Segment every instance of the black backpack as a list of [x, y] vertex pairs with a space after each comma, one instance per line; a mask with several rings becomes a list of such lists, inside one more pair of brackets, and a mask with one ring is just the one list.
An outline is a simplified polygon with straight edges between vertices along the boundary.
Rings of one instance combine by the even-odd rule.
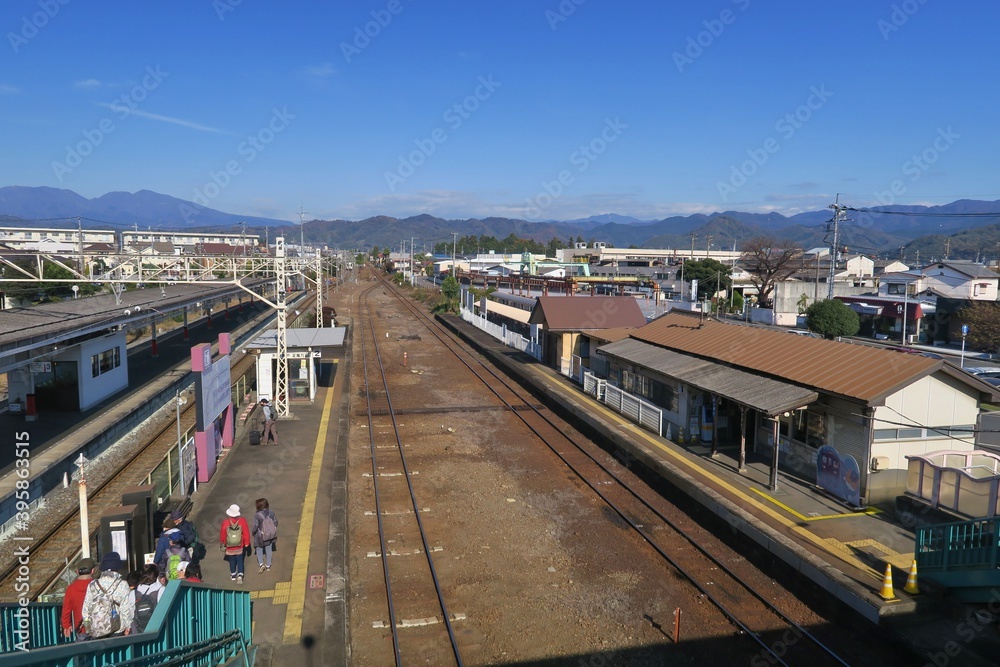
[[151, 592], [149, 591], [141, 594], [137, 594], [135, 605], [134, 621], [138, 632], [144, 632], [158, 601], [159, 590]]

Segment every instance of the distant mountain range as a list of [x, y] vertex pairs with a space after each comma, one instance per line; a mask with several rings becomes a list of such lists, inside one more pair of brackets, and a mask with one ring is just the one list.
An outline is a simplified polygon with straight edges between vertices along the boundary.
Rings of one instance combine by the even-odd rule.
[[176, 229], [236, 226], [245, 221], [249, 226], [294, 226], [289, 221], [229, 214], [173, 197], [142, 189], [136, 193], [112, 192], [93, 199], [88, 199], [70, 190], [46, 187], [8, 186], [0, 188], [0, 214], [32, 221], [38, 226], [57, 226], [61, 219], [71, 219], [74, 227], [79, 216], [87, 227], [104, 226], [172, 228]]
[[[832, 212], [822, 209], [790, 216], [732, 211], [644, 220], [609, 212], [576, 220], [536, 222], [505, 218], [444, 219], [425, 214], [402, 218], [377, 216], [358, 221], [342, 220], [311, 220], [303, 226], [306, 240], [343, 248], [397, 247], [401, 239], [415, 238], [427, 246], [451, 241], [453, 232], [502, 239], [512, 235], [545, 243], [554, 238], [567, 242], [580, 237], [589, 242], [602, 241], [616, 247], [684, 248], [725, 249], [762, 234], [793, 240], [805, 249], [829, 245], [828, 225]], [[1000, 201], [961, 200], [939, 206], [894, 206], [852, 211], [840, 229], [841, 242], [851, 253], [883, 254], [930, 260], [943, 257], [970, 259], [1000, 256]], [[233, 215], [146, 190], [133, 193], [113, 192], [91, 200], [71, 191], [46, 187], [0, 186], [0, 223], [7, 225], [75, 226], [78, 215], [87, 228], [112, 225], [150, 227], [166, 229], [235, 228], [244, 221], [250, 227], [270, 226], [273, 233], [298, 234], [297, 225], [286, 220]]]

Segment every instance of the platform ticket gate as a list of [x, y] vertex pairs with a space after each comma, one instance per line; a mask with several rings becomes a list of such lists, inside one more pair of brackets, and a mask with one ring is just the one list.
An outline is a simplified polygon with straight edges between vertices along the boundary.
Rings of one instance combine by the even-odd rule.
[[146, 536], [149, 529], [144, 507], [136, 505], [126, 505], [110, 509], [101, 516], [98, 540], [99, 551], [101, 557], [113, 551], [118, 553], [124, 562], [123, 573], [140, 569], [144, 564], [145, 546], [148, 540]]
[[136, 545], [136, 549], [142, 549], [144, 553], [154, 553], [156, 540], [160, 533], [160, 527], [153, 522], [155, 510], [154, 502], [155, 485], [147, 485], [126, 487], [122, 492], [122, 506], [137, 505], [137, 515], [141, 515], [144, 519], [143, 523], [145, 527], [141, 539]]

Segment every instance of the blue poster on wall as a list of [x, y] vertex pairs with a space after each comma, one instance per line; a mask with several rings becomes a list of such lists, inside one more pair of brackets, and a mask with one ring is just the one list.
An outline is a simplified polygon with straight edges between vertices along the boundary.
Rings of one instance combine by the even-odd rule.
[[860, 507], [860, 485], [861, 477], [859, 465], [854, 457], [849, 455], [842, 457], [836, 449], [829, 445], [824, 445], [817, 451], [817, 485], [853, 507]]

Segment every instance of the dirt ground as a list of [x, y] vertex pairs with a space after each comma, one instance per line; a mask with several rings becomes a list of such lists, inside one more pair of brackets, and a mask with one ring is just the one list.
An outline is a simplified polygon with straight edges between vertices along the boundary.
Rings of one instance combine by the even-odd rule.
[[[441, 412], [399, 417], [419, 503], [430, 510], [422, 517], [432, 544], [444, 548], [434, 556], [449, 612], [464, 615], [455, 628], [464, 664], [515, 664], [548, 660], [555, 664], [702, 664], [709, 655], [722, 661], [733, 657], [722, 638], [736, 634], [733, 628], [664, 567], [663, 563], [562, 466], [561, 462], [532, 436], [511, 413], [496, 410], [460, 411], [453, 408], [494, 405], [493, 400], [444, 349], [378, 290], [374, 292], [383, 359], [389, 367], [393, 405], [400, 410], [436, 405]], [[385, 665], [393, 660], [389, 631], [372, 625], [388, 619], [381, 560], [368, 555], [378, 550], [374, 510], [367, 419], [357, 415], [363, 404], [358, 328], [356, 322], [349, 455], [349, 487], [351, 652], [355, 665]], [[421, 641], [403, 658], [406, 664], [447, 664], [449, 656]], [[676, 608], [681, 607], [685, 643], [674, 647], [671, 638]], [[403, 642], [421, 633], [404, 628]]]

